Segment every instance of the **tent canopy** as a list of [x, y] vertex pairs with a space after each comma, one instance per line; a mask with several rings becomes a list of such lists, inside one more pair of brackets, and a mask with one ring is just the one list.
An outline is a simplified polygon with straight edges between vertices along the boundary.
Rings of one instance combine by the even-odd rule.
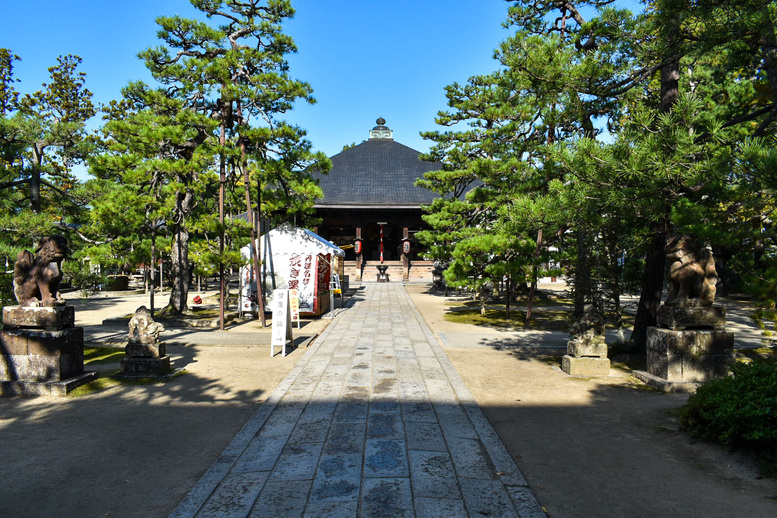
[[272, 255], [307, 254], [331, 254], [338, 257], [345, 257], [345, 252], [334, 244], [318, 235], [310, 230], [293, 226], [289, 224], [283, 224], [264, 235], [259, 239], [260, 247], [260, 257], [264, 257], [265, 247], [269, 241], [269, 251]]
[[[300, 313], [321, 314], [328, 306], [326, 297], [320, 298], [318, 293], [327, 293], [329, 286], [333, 257], [343, 258], [345, 254], [343, 250], [309, 230], [284, 224], [261, 236], [258, 240], [260, 247], [259, 258], [262, 262], [260, 277], [267, 308], [272, 307], [273, 292], [274, 288], [288, 288], [298, 290]], [[246, 312], [258, 312], [258, 295], [252, 261], [248, 261], [241, 269], [240, 277], [241, 287], [241, 311]], [[247, 245], [241, 249], [244, 258], [248, 259], [252, 256], [251, 246]]]

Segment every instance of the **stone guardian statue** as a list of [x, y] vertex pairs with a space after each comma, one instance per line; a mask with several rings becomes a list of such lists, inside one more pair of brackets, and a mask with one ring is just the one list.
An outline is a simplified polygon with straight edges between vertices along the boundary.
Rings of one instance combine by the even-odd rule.
[[20, 306], [35, 307], [48, 307], [64, 305], [64, 301], [59, 298], [59, 287], [62, 277], [61, 263], [69, 253], [66, 239], [59, 235], [43, 236], [35, 252], [35, 256], [27, 250], [20, 252], [15, 263], [13, 280], [15, 296]]
[[669, 293], [665, 304], [669, 306], [683, 307], [690, 306], [712, 306], [715, 298], [718, 278], [712, 253], [708, 248], [698, 246], [689, 236], [675, 236], [666, 243], [665, 251], [670, 264], [668, 273]]

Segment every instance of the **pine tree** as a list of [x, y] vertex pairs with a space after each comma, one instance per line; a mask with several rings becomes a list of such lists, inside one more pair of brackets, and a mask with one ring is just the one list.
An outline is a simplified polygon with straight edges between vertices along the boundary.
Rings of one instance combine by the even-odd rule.
[[77, 56], [69, 55], [57, 57], [57, 65], [48, 68], [51, 80], [34, 93], [22, 95], [14, 89], [13, 62], [19, 59], [7, 49], [0, 49], [0, 188], [3, 192], [2, 211], [0, 225], [4, 234], [2, 253], [12, 255], [15, 249], [32, 246], [41, 236], [69, 228], [61, 224], [82, 212], [84, 208], [73, 194], [79, 183], [71, 168], [86, 158], [93, 147], [93, 140], [86, 134], [85, 123], [96, 112], [91, 101], [92, 94], [85, 86], [86, 74], [77, 70], [82, 60]]
[[[538, 265], [546, 259], [542, 253], [556, 236], [572, 230], [585, 236], [588, 219], [556, 202], [550, 192], [551, 183], [562, 179], [564, 172], [554, 167], [552, 146], [556, 143], [595, 138], [602, 130], [600, 120], [611, 126], [617, 124], [623, 93], [637, 84], [642, 73], [631, 68], [634, 20], [630, 13], [609, 8], [610, 2], [561, 2], [519, 1], [510, 6], [508, 23], [516, 32], [501, 44], [495, 55], [501, 68], [492, 74], [470, 78], [466, 86], [452, 85], [446, 91], [452, 111], [439, 114], [438, 123], [445, 126], [468, 125], [468, 129], [425, 134], [437, 143], [430, 156], [444, 162], [444, 172], [428, 175], [428, 186], [444, 194], [446, 185], [457, 188], [449, 179], [483, 183], [466, 199], [471, 213], [492, 215], [488, 225], [480, 224], [479, 232], [486, 233], [495, 230], [517, 238], [515, 249], [506, 254], [510, 262], [505, 264], [517, 283], [535, 282], [539, 274]], [[575, 273], [576, 308], [581, 313], [586, 295], [590, 298], [589, 265], [585, 248], [581, 248]], [[462, 208], [461, 199], [449, 197], [432, 207], [435, 211], [447, 206]], [[580, 13], [584, 7], [594, 8], [598, 16], [587, 22]], [[433, 225], [451, 223], [431, 214], [426, 220]], [[450, 229], [438, 227], [441, 238]], [[458, 224], [471, 225], [468, 221], [459, 219]], [[451, 238], [452, 249], [459, 245]]]
[[[193, 213], [196, 203], [214, 198], [200, 198], [199, 188], [218, 186], [220, 219], [216, 230], [221, 236], [218, 251], [200, 246], [201, 257], [215, 262], [221, 271], [235, 259], [235, 249], [240, 243], [229, 235], [230, 224], [223, 215], [239, 211], [238, 206], [230, 206], [230, 201], [240, 199], [236, 192], [246, 193], [244, 186], [260, 185], [253, 199], [258, 200], [259, 214], [277, 212], [287, 218], [294, 213], [310, 213], [314, 199], [322, 194], [308, 172], [312, 165], [326, 171], [328, 162], [322, 154], [314, 154], [303, 130], [281, 120], [279, 116], [292, 108], [296, 100], [314, 102], [309, 84], [290, 78], [285, 55], [296, 50], [292, 39], [282, 32], [282, 22], [295, 14], [288, 1], [241, 1], [191, 0], [192, 5], [204, 14], [207, 20], [187, 19], [178, 16], [158, 18], [160, 46], [143, 51], [140, 55], [155, 79], [163, 86], [157, 90], [145, 89], [134, 101], [137, 115], [148, 113], [151, 118], [167, 117], [158, 130], [175, 131], [176, 124], [187, 126], [188, 134], [182, 129], [174, 135], [181, 140], [162, 140], [166, 144], [174, 143], [179, 148], [166, 157], [183, 159], [185, 172], [175, 171], [176, 177], [168, 176], [164, 183], [175, 188], [174, 203], [162, 202], [174, 206], [172, 225], [173, 290], [168, 310], [174, 313], [185, 311], [192, 267], [189, 257], [189, 244]], [[142, 147], [150, 140], [144, 135], [127, 133]], [[160, 149], [149, 150], [144, 160], [155, 161]], [[214, 231], [212, 226], [200, 225], [200, 231]], [[159, 167], [164, 174], [174, 171]]]

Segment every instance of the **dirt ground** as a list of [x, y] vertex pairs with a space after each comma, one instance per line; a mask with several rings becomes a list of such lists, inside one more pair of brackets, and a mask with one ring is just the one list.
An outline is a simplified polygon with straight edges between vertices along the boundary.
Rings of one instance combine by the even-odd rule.
[[[0, 517], [59, 517], [63, 518], [134, 517], [166, 517], [210, 466], [258, 407], [288, 373], [304, 351], [300, 348], [283, 358], [279, 353], [271, 359], [269, 347], [247, 343], [229, 346], [212, 339], [210, 345], [167, 345], [174, 369], [186, 369], [186, 374], [164, 383], [116, 386], [100, 392], [77, 397], [53, 398], [0, 397], [0, 462], [4, 480], [0, 487]], [[142, 295], [71, 300], [76, 309], [76, 325], [84, 326], [87, 336], [100, 329], [102, 320], [131, 312], [147, 300]], [[262, 332], [255, 321], [230, 328], [226, 335], [244, 336], [247, 330], [269, 334], [269, 328]], [[318, 333], [326, 324], [327, 320], [317, 320], [304, 333]], [[126, 335], [126, 327], [114, 329], [116, 335]]]
[[[777, 481], [762, 479], [752, 462], [743, 456], [727, 452], [714, 445], [691, 441], [678, 429], [676, 411], [687, 399], [687, 395], [661, 393], [648, 389], [623, 368], [613, 368], [607, 378], [572, 378], [560, 370], [560, 356], [550, 356], [547, 349], [471, 346], [444, 349], [529, 483], [540, 503], [551, 517], [588, 517], [611, 516], [649, 517], [668, 516], [697, 517], [777, 517]], [[408, 292], [435, 333], [474, 333], [473, 326], [448, 322], [444, 320], [445, 297], [429, 294], [425, 286], [408, 286]]]
[[[675, 412], [688, 396], [663, 394], [648, 390], [625, 371], [613, 369], [611, 377], [595, 379], [569, 378], [546, 349], [445, 346], [445, 350], [522, 471], [550, 517], [596, 517], [600, 516], [777, 517], [777, 481], [760, 479], [753, 465], [745, 458], [725, 452], [716, 446], [692, 442], [678, 430]], [[164, 384], [118, 386], [75, 398], [0, 398], [0, 458], [4, 475], [0, 490], [0, 517], [166, 517], [304, 352], [270, 358], [269, 347], [230, 339], [226, 344], [168, 346], [175, 367], [188, 372]], [[434, 333], [483, 333], [483, 328], [444, 321], [445, 297], [429, 294], [425, 286], [411, 284], [407, 289]], [[143, 297], [76, 299], [77, 324], [99, 331], [101, 319], [134, 310]], [[263, 332], [251, 321], [219, 336], [244, 337], [244, 331]], [[319, 320], [306, 330], [309, 334], [324, 328], [327, 321]]]

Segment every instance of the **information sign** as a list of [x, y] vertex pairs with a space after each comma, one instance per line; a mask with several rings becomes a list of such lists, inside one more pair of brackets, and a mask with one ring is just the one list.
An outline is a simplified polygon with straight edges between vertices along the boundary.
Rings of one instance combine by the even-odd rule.
[[272, 313], [273, 317], [272, 322], [271, 357], [275, 355], [275, 345], [281, 346], [282, 354], [284, 356], [293, 349], [294, 345], [291, 322], [291, 310], [289, 300], [289, 289], [277, 289], [273, 291]]

